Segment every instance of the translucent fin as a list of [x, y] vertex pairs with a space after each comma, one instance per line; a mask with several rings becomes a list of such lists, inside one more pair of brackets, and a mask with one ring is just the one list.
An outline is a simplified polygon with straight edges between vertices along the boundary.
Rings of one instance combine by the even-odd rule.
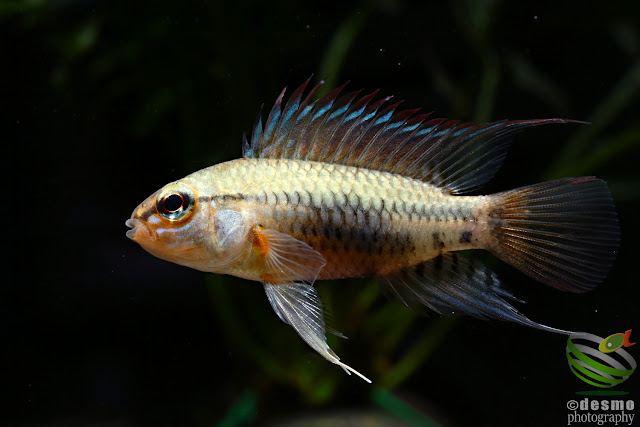
[[360, 92], [354, 92], [338, 97], [345, 84], [318, 100], [310, 103], [310, 99], [322, 83], [312, 89], [309, 95], [302, 101], [302, 95], [309, 79], [296, 90], [282, 109], [284, 90], [279, 96], [271, 111], [263, 128], [261, 118], [257, 121], [253, 131], [250, 145], [244, 144], [244, 157], [299, 159], [347, 165], [390, 172], [429, 182], [451, 193], [462, 193], [477, 189], [493, 177], [501, 165], [510, 144], [510, 137], [524, 128], [545, 124], [572, 122], [562, 119], [503, 121], [482, 124], [466, 123], [444, 119], [427, 119], [430, 114], [416, 114], [418, 110], [395, 111], [400, 103], [381, 108], [391, 97], [372, 102], [377, 92], [357, 98]]
[[306, 243], [291, 236], [272, 229], [265, 229], [257, 226], [252, 229], [254, 243], [264, 256], [265, 268], [264, 281], [274, 283], [287, 283], [297, 281], [305, 281], [313, 283], [326, 262], [323, 256]]
[[592, 288], [602, 282], [615, 259], [619, 245], [620, 233], [617, 217], [611, 195], [605, 181], [592, 177], [561, 179], [516, 189], [495, 195], [495, 202], [489, 223], [493, 238], [488, 248], [499, 257], [539, 281], [566, 291], [581, 292]]
[[570, 334], [571, 332], [550, 327], [531, 321], [503, 298], [516, 299], [513, 295], [503, 288], [496, 274], [479, 262], [454, 253], [445, 253], [435, 258], [415, 266], [392, 273], [379, 279], [380, 284], [394, 295], [405, 305], [414, 310], [421, 310], [423, 305], [440, 314], [467, 314], [483, 319], [490, 318], [511, 321], [540, 329], [557, 333]]
[[330, 348], [326, 342], [326, 331], [323, 313], [322, 304], [314, 287], [309, 283], [277, 284], [264, 283], [264, 287], [268, 298], [274, 310], [282, 321], [292, 326], [304, 341], [317, 352], [331, 362], [341, 367], [349, 374], [354, 373], [367, 382], [372, 382], [357, 371], [340, 361], [339, 357]]

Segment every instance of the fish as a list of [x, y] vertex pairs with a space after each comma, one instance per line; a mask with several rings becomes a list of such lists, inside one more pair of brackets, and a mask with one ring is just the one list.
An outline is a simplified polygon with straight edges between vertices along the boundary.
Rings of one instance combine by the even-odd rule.
[[467, 254], [469, 250], [486, 250], [536, 280], [563, 291], [584, 292], [602, 283], [611, 268], [619, 248], [620, 230], [613, 199], [605, 181], [592, 176], [563, 178], [487, 195], [468, 195], [477, 192], [500, 168], [515, 134], [525, 129], [546, 124], [584, 123], [566, 119], [504, 120], [479, 124], [433, 117], [416, 109], [398, 110], [399, 103], [389, 103], [391, 96], [376, 99], [379, 90], [363, 95], [361, 90], [345, 93], [346, 83], [317, 99], [313, 99], [323, 82], [308, 90], [309, 78], [283, 103], [286, 87], [280, 94], [264, 122], [260, 113], [249, 138], [244, 134], [241, 158], [207, 167], [162, 187], [137, 206], [126, 223], [128, 237], [157, 258], [205, 272], [230, 275], [261, 283], [274, 312], [313, 349], [329, 361], [371, 383], [368, 378], [343, 362], [326, 342], [327, 331], [345, 337], [326, 326], [322, 302], [313, 284], [317, 280], [375, 276], [383, 289], [411, 310], [450, 314], [467, 314], [478, 318], [505, 320], [556, 333], [571, 333], [534, 322], [515, 308], [510, 301], [519, 301], [484, 263]]

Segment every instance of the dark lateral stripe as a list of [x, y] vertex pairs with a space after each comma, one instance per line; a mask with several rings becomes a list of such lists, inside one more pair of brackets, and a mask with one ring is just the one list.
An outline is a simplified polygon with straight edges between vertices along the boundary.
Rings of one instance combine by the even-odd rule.
[[[390, 217], [400, 214], [400, 210], [395, 202], [383, 204], [383, 211], [362, 208], [359, 196], [357, 206], [337, 204], [331, 205], [317, 205], [312, 193], [307, 191], [306, 198], [297, 192], [274, 192], [268, 193], [266, 191], [255, 195], [231, 194], [214, 196], [208, 199], [219, 201], [234, 201], [243, 200], [250, 203], [254, 202], [264, 204], [270, 199], [275, 200], [272, 207], [289, 205], [293, 208], [298, 207], [312, 211], [315, 220], [309, 223], [307, 214], [299, 212], [295, 214], [299, 220], [292, 220], [300, 225], [298, 232], [305, 236], [312, 236], [320, 239], [318, 250], [335, 250], [339, 248], [371, 255], [403, 255], [416, 249], [412, 233], [400, 233], [394, 230], [387, 230], [383, 222], [384, 212]], [[414, 215], [419, 215], [419, 211], [415, 206], [410, 205]], [[277, 221], [283, 220], [274, 215]], [[335, 195], [334, 200], [342, 198]], [[293, 222], [290, 217], [286, 222]], [[201, 196], [200, 200], [207, 200]]]
[[[278, 206], [304, 207], [313, 210], [319, 219], [324, 212], [343, 212], [350, 209], [367, 227], [372, 221], [371, 215], [377, 218], [375, 222], [379, 222], [386, 212], [392, 218], [398, 214], [411, 221], [418, 219], [424, 219], [438, 222], [447, 220], [440, 216], [426, 204], [416, 204], [403, 201], [395, 201], [389, 202], [381, 199], [382, 210], [378, 211], [372, 207], [366, 209], [362, 206], [360, 198], [357, 194], [355, 206], [350, 203], [344, 204], [339, 203], [330, 205], [318, 204], [318, 200], [314, 200], [313, 193], [303, 190], [306, 194], [306, 198], [298, 192], [272, 191], [249, 195], [237, 193], [198, 197], [200, 202], [215, 201], [220, 202], [243, 201], [264, 204], [271, 202], [274, 208]], [[468, 221], [469, 217], [460, 212], [460, 216], [456, 216], [452, 221]], [[346, 195], [333, 193], [333, 200], [349, 200]], [[466, 233], [460, 236], [461, 243], [468, 243], [472, 237]]]
[[228, 194], [209, 196], [200, 196], [199, 199], [200, 202], [217, 201], [223, 202], [236, 201], [241, 201], [246, 199], [246, 196], [238, 193], [239, 194]]
[[[392, 217], [398, 215], [403, 216], [412, 221], [418, 219], [423, 218], [429, 220], [440, 221], [445, 220], [440, 217], [426, 205], [422, 204], [410, 204], [404, 201], [397, 202], [395, 201], [390, 202], [381, 199], [382, 210], [378, 211], [372, 207], [365, 209], [361, 203], [360, 196], [355, 195], [356, 201], [355, 205], [349, 203], [345, 204], [339, 203], [328, 205], [321, 203], [314, 199], [313, 193], [303, 190], [307, 198], [298, 192], [271, 191], [271, 192], [264, 191], [261, 193], [250, 195], [245, 195], [241, 194], [214, 196], [213, 199], [227, 201], [232, 200], [236, 201], [241, 200], [263, 204], [271, 203], [275, 207], [281, 205], [289, 205], [293, 207], [302, 207], [314, 210], [318, 218], [323, 211], [335, 212], [352, 209], [354, 213], [359, 212], [361, 218], [365, 224], [369, 224], [371, 215], [377, 216], [378, 220], [386, 213]], [[332, 199], [336, 201], [341, 200], [349, 200], [347, 196], [341, 193], [333, 193]]]

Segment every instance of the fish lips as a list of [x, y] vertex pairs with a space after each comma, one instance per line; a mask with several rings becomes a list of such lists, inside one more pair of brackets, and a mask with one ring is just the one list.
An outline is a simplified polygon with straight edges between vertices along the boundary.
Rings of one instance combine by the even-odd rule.
[[151, 232], [147, 226], [142, 220], [135, 218], [129, 218], [124, 224], [131, 229], [126, 232], [127, 237], [134, 241], [146, 240], [151, 241], [156, 241], [156, 234]]

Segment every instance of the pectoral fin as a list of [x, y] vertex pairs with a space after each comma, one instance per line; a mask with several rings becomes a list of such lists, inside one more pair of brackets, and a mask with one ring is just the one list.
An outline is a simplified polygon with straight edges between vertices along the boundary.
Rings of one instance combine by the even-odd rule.
[[301, 281], [313, 283], [326, 262], [323, 256], [306, 243], [297, 239], [290, 235], [271, 229], [267, 229], [256, 225], [252, 229], [254, 244], [264, 257], [265, 269], [263, 276], [263, 282], [274, 283], [287, 283]]
[[331, 362], [342, 367], [348, 374], [352, 372], [371, 384], [370, 380], [352, 368], [340, 361], [339, 357], [330, 348], [326, 342], [326, 331], [322, 304], [314, 287], [308, 283], [297, 283], [275, 284], [265, 283], [264, 288], [270, 302], [275, 311], [282, 321], [292, 326], [304, 341], [316, 351]]

